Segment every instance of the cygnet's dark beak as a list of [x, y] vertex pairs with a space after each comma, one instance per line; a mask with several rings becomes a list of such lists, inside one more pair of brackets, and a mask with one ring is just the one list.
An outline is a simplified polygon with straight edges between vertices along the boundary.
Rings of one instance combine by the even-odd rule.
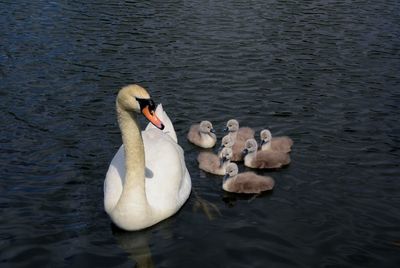
[[230, 129], [227, 127], [226, 128], [225, 127], [223, 131], [226, 132]]
[[223, 181], [227, 180], [229, 177], [229, 175], [230, 174], [226, 173], [223, 178]]
[[262, 146], [267, 142], [265, 140], [261, 140], [260, 146]]
[[222, 166], [224, 162], [225, 162], [229, 159], [225, 157], [221, 157], [223, 158], [220, 158], [220, 166]]
[[248, 154], [248, 150], [246, 147], [242, 152], [243, 157], [244, 156]]
[[216, 129], [212, 128], [211, 127], [210, 132], [215, 134], [215, 130]]

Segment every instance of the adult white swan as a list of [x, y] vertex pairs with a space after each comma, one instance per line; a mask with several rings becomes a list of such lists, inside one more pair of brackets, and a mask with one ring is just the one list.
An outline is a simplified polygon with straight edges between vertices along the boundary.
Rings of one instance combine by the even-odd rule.
[[[126, 230], [139, 230], [150, 226], [176, 213], [189, 197], [191, 189], [191, 179], [185, 164], [183, 149], [177, 144], [176, 135], [172, 123], [160, 104], [155, 111], [154, 103], [145, 89], [137, 85], [129, 85], [119, 91], [116, 102], [116, 106], [119, 126], [122, 134], [123, 145], [119, 148], [110, 165], [104, 183], [104, 202], [105, 210], [117, 226]], [[149, 126], [141, 132], [135, 113], [142, 113], [155, 127]]]

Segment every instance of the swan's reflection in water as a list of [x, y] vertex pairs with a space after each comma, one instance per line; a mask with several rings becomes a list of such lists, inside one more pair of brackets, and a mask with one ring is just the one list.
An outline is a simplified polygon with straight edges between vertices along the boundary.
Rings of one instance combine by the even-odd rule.
[[[115, 225], [111, 224], [112, 233], [116, 240], [119, 247], [129, 254], [129, 258], [137, 264], [133, 267], [142, 268], [150, 268], [155, 267], [152, 256], [150, 244], [153, 234], [160, 235], [165, 239], [173, 238], [171, 225], [174, 220], [172, 217], [144, 230], [138, 231], [125, 231], [119, 228]], [[220, 211], [216, 205], [204, 199], [198, 195], [193, 187], [192, 192], [194, 197], [192, 211], [203, 213], [209, 220], [213, 220], [216, 216], [221, 215]]]
[[152, 233], [152, 229], [148, 229], [141, 231], [131, 232], [125, 231], [112, 224], [112, 232], [118, 244], [123, 250], [129, 254], [129, 258], [136, 263], [135, 267], [142, 268], [151, 268], [155, 266], [152, 259], [151, 252], [149, 245], [149, 240]]
[[[173, 221], [172, 217], [161, 222], [154, 226], [141, 231], [136, 231], [130, 232], [120, 229], [113, 224], [111, 225], [112, 233], [121, 249], [122, 249], [129, 254], [129, 258], [136, 263], [135, 267], [140, 268], [151, 268], [155, 267], [152, 257], [150, 245], [150, 241], [154, 233], [156, 233], [166, 239], [171, 238], [173, 235], [171, 229], [171, 225]], [[204, 199], [198, 194], [193, 187], [192, 192], [194, 197], [192, 209], [193, 213], [203, 213], [210, 222], [217, 217], [222, 215], [217, 205]], [[271, 195], [273, 191], [267, 191], [257, 195], [245, 194], [240, 194], [224, 192], [222, 196], [222, 199], [229, 208], [235, 206], [237, 201], [242, 200], [247, 200], [247, 202], [251, 202], [256, 198], [264, 198]]]
[[137, 264], [133, 267], [142, 268], [148, 268], [155, 267], [152, 257], [151, 247], [150, 246], [153, 235], [160, 237], [160, 236], [164, 239], [170, 239], [173, 235], [171, 229], [171, 225], [174, 221], [173, 218], [169, 218], [153, 226], [148, 228], [140, 231], [125, 231], [119, 228], [115, 225], [111, 224], [112, 233], [116, 240], [119, 247], [129, 254], [129, 258]]

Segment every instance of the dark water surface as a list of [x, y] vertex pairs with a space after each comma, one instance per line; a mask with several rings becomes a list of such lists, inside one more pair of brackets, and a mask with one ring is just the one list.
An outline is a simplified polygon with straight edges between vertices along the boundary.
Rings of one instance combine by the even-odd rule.
[[[157, 267], [400, 267], [400, 124], [400, 1], [143, 1], [133, 2], [111, 1], [0, 1], [0, 120], [0, 267], [125, 267], [153, 265]], [[109, 163], [121, 142], [114, 107], [116, 93], [120, 87], [133, 82], [140, 83], [149, 89], [156, 102], [162, 102], [173, 121], [192, 177], [193, 189], [191, 197], [177, 215], [145, 231], [130, 233], [116, 230], [103, 210], [103, 182]], [[195, 161], [199, 150], [187, 142], [185, 136], [190, 125], [203, 119], [212, 120], [220, 138], [226, 120], [234, 118], [258, 131], [267, 126], [277, 135], [290, 135], [295, 141], [291, 165], [283, 170], [259, 173], [272, 175], [276, 181], [275, 191], [254, 198], [224, 193], [221, 188], [221, 178], [200, 172]], [[210, 205], [209, 214], [198, 205], [212, 202], [220, 214]]]

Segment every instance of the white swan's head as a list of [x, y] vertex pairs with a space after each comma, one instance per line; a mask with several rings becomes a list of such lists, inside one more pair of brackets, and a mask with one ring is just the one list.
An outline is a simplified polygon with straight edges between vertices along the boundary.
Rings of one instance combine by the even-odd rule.
[[213, 126], [211, 122], [209, 121], [201, 121], [199, 128], [199, 131], [202, 133], [207, 134], [211, 133], [215, 133], [215, 129], [214, 131]]
[[138, 85], [129, 85], [122, 88], [119, 92], [117, 98], [117, 104], [123, 109], [129, 112], [134, 112], [143, 114], [153, 125], [160, 129], [164, 129], [164, 126], [160, 119], [156, 116], [155, 112], [156, 106], [154, 102], [151, 98], [148, 92], [142, 87]]
[[239, 129], [239, 122], [235, 119], [231, 119], [227, 122], [225, 131], [234, 132], [238, 131]]
[[224, 181], [228, 179], [229, 178], [236, 176], [238, 173], [238, 168], [237, 164], [232, 162], [228, 164], [225, 170], [226, 170], [225, 172]]
[[245, 143], [245, 149], [243, 150], [243, 154], [245, 155], [249, 153], [251, 153], [257, 151], [258, 147], [258, 145], [255, 139], [248, 139]]
[[271, 141], [272, 137], [272, 136], [271, 132], [267, 129], [265, 129], [260, 132], [261, 144], [261, 146]]

